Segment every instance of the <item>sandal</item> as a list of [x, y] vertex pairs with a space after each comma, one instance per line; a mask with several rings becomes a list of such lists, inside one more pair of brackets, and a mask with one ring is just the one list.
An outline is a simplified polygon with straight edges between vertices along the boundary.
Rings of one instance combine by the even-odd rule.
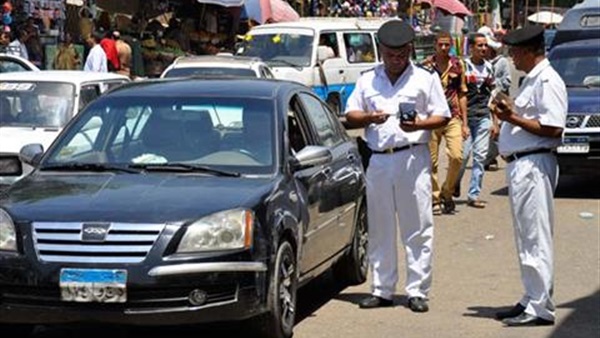
[[468, 206], [481, 209], [486, 207], [486, 203], [480, 200], [469, 200], [467, 203]]

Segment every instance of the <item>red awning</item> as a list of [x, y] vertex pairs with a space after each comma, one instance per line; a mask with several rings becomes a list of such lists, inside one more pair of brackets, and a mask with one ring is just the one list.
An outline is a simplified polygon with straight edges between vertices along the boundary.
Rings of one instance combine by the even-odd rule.
[[461, 16], [471, 16], [472, 14], [470, 10], [461, 2], [458, 0], [418, 0], [418, 3], [425, 3], [431, 5], [431, 6], [439, 9], [452, 15]]

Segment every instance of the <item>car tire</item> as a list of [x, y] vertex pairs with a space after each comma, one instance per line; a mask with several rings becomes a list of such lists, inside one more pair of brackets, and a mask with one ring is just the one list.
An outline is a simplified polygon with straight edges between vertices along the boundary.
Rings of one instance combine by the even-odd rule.
[[261, 316], [261, 320], [255, 322], [255, 328], [259, 337], [270, 338], [290, 338], [293, 334], [293, 327], [295, 323], [297, 287], [298, 283], [297, 274], [296, 254], [291, 244], [287, 241], [283, 241], [278, 248], [273, 271], [271, 278], [267, 302], [268, 302], [269, 311]]
[[368, 225], [366, 204], [362, 203], [356, 217], [356, 222], [350, 251], [337, 262], [334, 266], [334, 275], [337, 282], [346, 285], [356, 285], [364, 283], [367, 278], [369, 264], [367, 255], [368, 239]]

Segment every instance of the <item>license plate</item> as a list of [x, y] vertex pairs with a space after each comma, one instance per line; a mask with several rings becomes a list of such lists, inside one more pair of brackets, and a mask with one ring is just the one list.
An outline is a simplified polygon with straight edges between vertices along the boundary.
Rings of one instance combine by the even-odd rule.
[[557, 149], [557, 153], [588, 153], [590, 148], [588, 138], [586, 137], [565, 137], [563, 141], [563, 145], [559, 146]]
[[127, 299], [126, 285], [127, 277], [127, 270], [116, 269], [112, 270], [108, 269], [82, 269], [62, 268], [60, 274], [60, 279], [59, 283], [61, 292], [61, 300], [67, 302], [90, 302], [113, 303], [124, 303]]

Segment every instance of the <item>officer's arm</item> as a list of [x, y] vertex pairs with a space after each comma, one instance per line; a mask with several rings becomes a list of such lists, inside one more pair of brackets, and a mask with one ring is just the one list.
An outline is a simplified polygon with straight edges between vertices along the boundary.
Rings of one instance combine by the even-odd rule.
[[562, 136], [563, 128], [551, 126], [542, 125], [539, 120], [534, 120], [526, 119], [516, 114], [511, 108], [510, 112], [498, 115], [499, 118], [514, 125], [519, 126], [525, 130], [536, 135], [544, 137], [560, 138]]
[[390, 115], [379, 111], [366, 114], [364, 111], [356, 110], [354, 111], [349, 111], [346, 116], [347, 125], [352, 128], [363, 128], [373, 123], [378, 124], [384, 123], [388, 119]]

